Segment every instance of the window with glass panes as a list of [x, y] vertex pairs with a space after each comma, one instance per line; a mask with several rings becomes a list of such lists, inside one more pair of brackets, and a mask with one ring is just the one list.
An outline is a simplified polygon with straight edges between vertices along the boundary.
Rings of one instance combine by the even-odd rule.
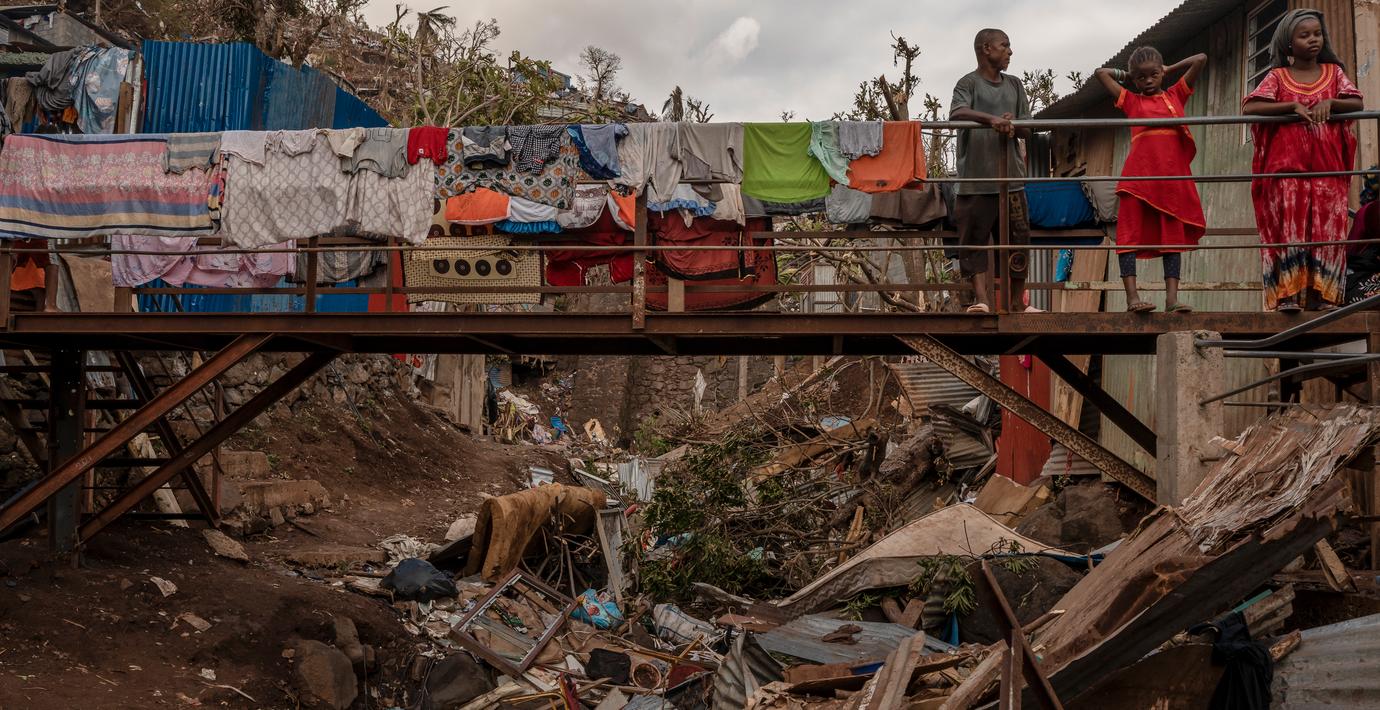
[[1246, 84], [1244, 93], [1248, 93], [1256, 88], [1270, 69], [1270, 46], [1275, 30], [1283, 16], [1289, 9], [1287, 0], [1267, 0], [1256, 5], [1248, 14], [1246, 26], [1245, 68], [1244, 75]]

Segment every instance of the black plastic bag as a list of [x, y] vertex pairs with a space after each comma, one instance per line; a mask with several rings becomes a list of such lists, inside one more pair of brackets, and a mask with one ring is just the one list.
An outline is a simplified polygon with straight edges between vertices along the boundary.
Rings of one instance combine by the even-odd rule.
[[381, 588], [392, 590], [396, 600], [426, 602], [441, 598], [455, 597], [458, 593], [457, 587], [451, 577], [428, 562], [419, 558], [409, 558], [401, 561], [381, 582]]

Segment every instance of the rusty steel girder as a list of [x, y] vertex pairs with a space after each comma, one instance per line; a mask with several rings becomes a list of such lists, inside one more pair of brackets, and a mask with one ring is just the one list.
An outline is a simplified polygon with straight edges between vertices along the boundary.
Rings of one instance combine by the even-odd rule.
[[916, 351], [1064, 446], [1071, 452], [1083, 458], [1113, 479], [1121, 483], [1152, 503], [1156, 500], [1155, 480], [977, 366], [937, 340], [927, 335], [915, 336], [898, 336], [899, 340]]

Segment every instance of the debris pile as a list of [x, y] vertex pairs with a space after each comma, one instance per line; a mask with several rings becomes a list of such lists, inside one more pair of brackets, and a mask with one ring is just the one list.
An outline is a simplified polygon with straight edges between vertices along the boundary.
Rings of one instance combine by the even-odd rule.
[[[1375, 578], [1346, 567], [1364, 552], [1346, 518], [1356, 513], [1348, 465], [1368, 465], [1380, 420], [1367, 408], [1298, 406], [1270, 416], [1229, 442], [1195, 494], [1178, 507], [1147, 510], [1126, 488], [1096, 480], [1043, 478], [1028, 486], [995, 474], [995, 453], [961, 460], [950, 453], [993, 440], [991, 403], [927, 404], [870, 396], [852, 412], [820, 408], [815, 397], [841, 385], [833, 364], [665, 436], [675, 447], [656, 456], [635, 456], [575, 432], [562, 436], [569, 468], [531, 468], [529, 489], [485, 500], [476, 515], [455, 521], [441, 546], [389, 538], [389, 571], [351, 570], [338, 584], [391, 601], [418, 643], [413, 679], [434, 707], [693, 708], [966, 708], [1016, 696], [1051, 707], [1201, 706], [1229, 685], [1239, 697], [1299, 697], [1329, 697], [1307, 659], [1329, 655], [1347, 629], [1374, 629], [1376, 621], [1304, 630], [1295, 621], [1299, 594], [1321, 591], [1380, 599]], [[965, 431], [962, 441], [940, 434], [945, 418]], [[1327, 541], [1349, 540], [1345, 560]]]

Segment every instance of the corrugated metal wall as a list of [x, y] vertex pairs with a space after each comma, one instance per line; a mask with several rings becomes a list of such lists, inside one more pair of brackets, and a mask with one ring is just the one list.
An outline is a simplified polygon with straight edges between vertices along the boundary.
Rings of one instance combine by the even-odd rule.
[[[1244, 91], [1242, 81], [1245, 4], [1191, 40], [1181, 49], [1169, 52], [1168, 62], [1198, 52], [1207, 53], [1211, 60], [1186, 108], [1188, 115], [1238, 115]], [[1155, 428], [1155, 358], [1148, 356], [1107, 356], [1103, 365], [1103, 387], [1151, 427]], [[1251, 147], [1241, 126], [1195, 126], [1193, 130], [1198, 152], [1192, 168], [1197, 175], [1250, 172]], [[1259, 282], [1261, 278], [1260, 254], [1253, 250], [1216, 250], [1195, 252], [1185, 257], [1182, 277], [1188, 282]], [[1254, 214], [1247, 183], [1199, 185], [1209, 228], [1254, 228]], [[1264, 307], [1261, 292], [1184, 291], [1182, 298], [1200, 311], [1257, 311]], [[1155, 471], [1155, 461], [1108, 421], [1104, 420], [1100, 436], [1102, 444], [1149, 473]], [[1262, 360], [1233, 360], [1227, 362], [1227, 388], [1235, 388], [1266, 375]], [[1226, 409], [1226, 435], [1234, 435], [1260, 416], [1255, 408], [1233, 407]], [[1130, 131], [1115, 131], [1113, 170], [1119, 173], [1129, 150]], [[1163, 282], [1163, 273], [1158, 260], [1140, 260], [1138, 272], [1142, 281]], [[1258, 243], [1258, 236], [1204, 238], [1204, 244]], [[1122, 311], [1127, 307], [1123, 292], [1108, 292], [1106, 300], [1107, 311]], [[1263, 401], [1268, 390], [1261, 388], [1232, 399], [1240, 401]], [[1108, 280], [1120, 280], [1115, 259], [1109, 261]], [[1153, 301], [1162, 304], [1163, 292], [1150, 292]]]
[[145, 92], [142, 131], [149, 133], [322, 128], [375, 127], [386, 126], [388, 122], [361, 101], [335, 85], [327, 76], [307, 66], [299, 70], [269, 57], [253, 45], [245, 43], [213, 44], [148, 41], [143, 43]]

